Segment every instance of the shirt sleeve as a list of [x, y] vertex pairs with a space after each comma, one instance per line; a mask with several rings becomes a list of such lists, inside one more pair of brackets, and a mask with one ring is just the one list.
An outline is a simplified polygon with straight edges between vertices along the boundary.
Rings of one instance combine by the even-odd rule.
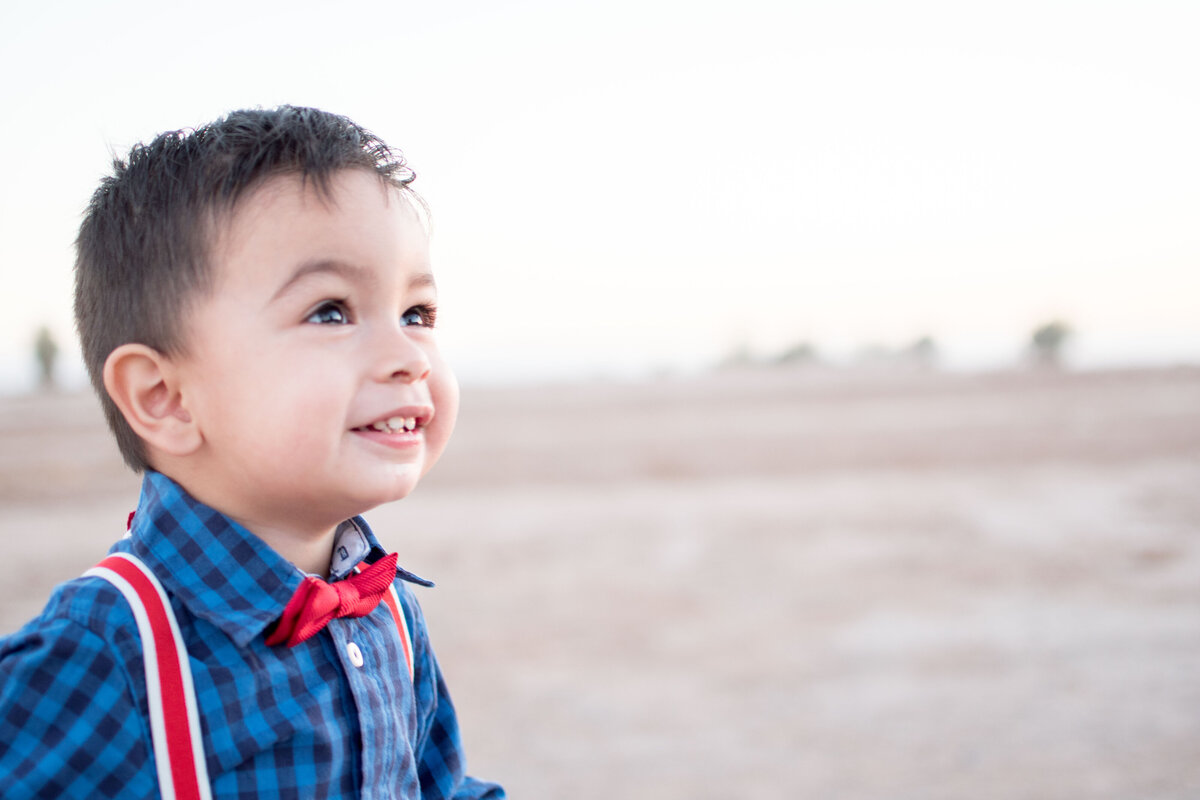
[[422, 800], [504, 800], [506, 794], [499, 785], [475, 779], [465, 774], [465, 758], [456, 712], [437, 660], [431, 647], [421, 611], [411, 592], [407, 592], [406, 600], [415, 624], [412, 625], [416, 663], [415, 689], [419, 716], [419, 737], [415, 747]]
[[0, 643], [0, 763], [4, 799], [17, 800], [32, 798], [155, 798], [159, 792], [151, 764], [147, 732], [131, 696], [128, 678], [106, 641], [78, 622], [62, 618], [33, 623]]

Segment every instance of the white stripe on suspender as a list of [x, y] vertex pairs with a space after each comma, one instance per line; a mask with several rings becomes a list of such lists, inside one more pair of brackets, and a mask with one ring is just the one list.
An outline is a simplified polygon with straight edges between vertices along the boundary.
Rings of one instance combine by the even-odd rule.
[[401, 643], [410, 681], [415, 681], [415, 669], [412, 639], [406, 618], [394, 582], [389, 588], [390, 594], [396, 605], [393, 615], [396, 621], [401, 638]]
[[[152, 740], [162, 800], [175, 800], [177, 783], [188, 780], [190, 776], [175, 776], [171, 768], [165, 717], [165, 702], [155, 647], [155, 634], [141, 594], [123, 577], [109, 568], [97, 565], [84, 574], [105, 579], [119, 590], [131, 607], [142, 643]], [[125, 559], [141, 572], [154, 588], [156, 596], [148, 598], [152, 603], [157, 599], [168, 621], [180, 667], [186, 711], [195, 771], [194, 780], [197, 785], [201, 800], [212, 800], [200, 728], [198, 710], [188, 656], [175, 616], [161, 584], [150, 570], [136, 557], [126, 553], [117, 553], [112, 555]]]

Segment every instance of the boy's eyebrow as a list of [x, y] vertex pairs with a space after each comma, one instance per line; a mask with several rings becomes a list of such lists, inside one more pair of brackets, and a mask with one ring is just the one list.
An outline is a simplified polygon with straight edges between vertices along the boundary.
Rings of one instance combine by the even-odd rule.
[[[271, 298], [272, 302], [287, 292], [290, 288], [309, 275], [320, 273], [330, 273], [341, 276], [349, 280], [375, 284], [377, 280], [371, 270], [351, 263], [334, 259], [316, 259], [302, 263], [297, 267]], [[407, 288], [436, 287], [434, 276], [428, 272], [423, 272], [413, 275]]]
[[408, 288], [411, 289], [428, 287], [436, 289], [436, 282], [432, 273], [426, 272], [414, 275], [409, 281]]
[[292, 287], [308, 276], [319, 273], [330, 273], [338, 275], [350, 280], [358, 280], [369, 279], [368, 272], [365, 268], [342, 261], [331, 259], [314, 259], [300, 264], [280, 287], [271, 298], [272, 302], [276, 300], [284, 294]]

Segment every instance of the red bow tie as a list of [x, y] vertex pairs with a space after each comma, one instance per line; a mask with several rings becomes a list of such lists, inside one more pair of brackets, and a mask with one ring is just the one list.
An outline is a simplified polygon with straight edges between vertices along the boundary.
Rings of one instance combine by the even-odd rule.
[[380, 559], [357, 574], [331, 584], [317, 577], [307, 576], [289, 601], [275, 630], [265, 642], [269, 645], [285, 644], [292, 647], [316, 635], [333, 619], [343, 617], [362, 617], [374, 610], [396, 577], [397, 553], [392, 553]]

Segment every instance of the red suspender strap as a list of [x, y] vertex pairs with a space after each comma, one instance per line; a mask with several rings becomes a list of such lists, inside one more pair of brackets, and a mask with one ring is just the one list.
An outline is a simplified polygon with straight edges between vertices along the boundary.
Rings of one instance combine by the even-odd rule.
[[194, 688], [187, 654], [175, 617], [161, 585], [144, 563], [132, 555], [120, 553], [109, 556], [85, 574], [106, 579], [118, 589], [130, 605], [136, 620], [142, 644], [153, 747], [161, 794], [164, 800], [212, 800], [208, 779]]
[[394, 583], [383, 598], [393, 617], [397, 627], [410, 680], [414, 680], [414, 663], [412, 651], [412, 641], [407, 622], [402, 609]]
[[[388, 592], [383, 595], [383, 600], [389, 609], [397, 628], [410, 680], [414, 680], [414, 664], [412, 650], [412, 641], [407, 622], [393, 581]], [[356, 565], [355, 572], [362, 571]]]

